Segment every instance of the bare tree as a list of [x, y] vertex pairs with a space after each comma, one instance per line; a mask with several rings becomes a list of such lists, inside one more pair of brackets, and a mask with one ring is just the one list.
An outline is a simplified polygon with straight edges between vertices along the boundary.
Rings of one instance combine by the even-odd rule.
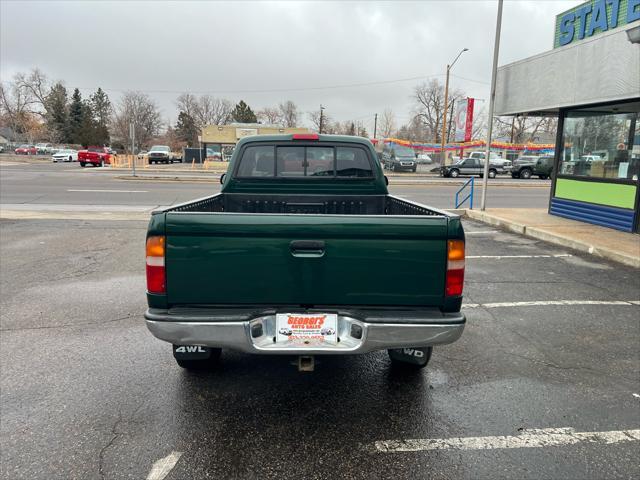
[[298, 118], [298, 111], [297, 107], [295, 103], [289, 100], [280, 103], [278, 107], [280, 114], [280, 120], [285, 128], [293, 128], [297, 126]]
[[139, 145], [146, 145], [148, 141], [158, 134], [162, 125], [162, 121], [160, 112], [155, 102], [147, 95], [143, 93], [134, 91], [128, 91], [123, 94], [113, 116], [112, 123], [112, 131], [114, 136], [127, 147], [131, 144], [130, 131], [130, 124], [134, 123], [136, 142]]
[[496, 117], [495, 119], [498, 135], [502, 137], [509, 138], [512, 143], [526, 143], [535, 142], [538, 137], [543, 133], [549, 135], [554, 134], [557, 128], [557, 119], [554, 117], [530, 117], [526, 115], [521, 115], [513, 117]]
[[316, 131], [320, 132], [321, 120], [322, 117], [322, 133], [334, 133], [339, 128], [339, 124], [334, 124], [330, 116], [325, 113], [321, 114], [321, 110], [314, 111], [308, 112], [308, 117], [311, 122], [313, 127]]
[[280, 123], [281, 118], [279, 109], [276, 107], [266, 107], [262, 110], [256, 113], [259, 120], [265, 123], [270, 124], [276, 124]]
[[50, 90], [50, 84], [45, 74], [37, 68], [34, 68], [29, 74], [21, 73], [16, 74], [14, 78], [18, 88], [22, 89], [31, 100], [32, 112], [42, 116], [43, 118], [47, 113], [47, 97]]
[[178, 110], [185, 113], [195, 120], [198, 115], [198, 99], [195, 95], [188, 93], [184, 93], [177, 97], [176, 102], [175, 101]]
[[[413, 97], [415, 104], [415, 113], [421, 120], [427, 129], [432, 140], [437, 143], [441, 141], [441, 135], [444, 106], [444, 87], [437, 79], [432, 79], [431, 81], [420, 84], [415, 87]], [[448, 104], [451, 105], [453, 101], [464, 97], [465, 96], [459, 89], [449, 92]]]
[[230, 122], [233, 106], [229, 100], [216, 98], [210, 95], [203, 95], [199, 97], [189, 93], [183, 93], [176, 100], [176, 105], [179, 111], [184, 112], [192, 118], [199, 129], [201, 129], [208, 125], [223, 125]]
[[200, 97], [198, 104], [198, 113], [196, 120], [202, 128], [207, 125], [225, 125], [231, 121], [231, 114], [233, 110], [233, 105], [229, 100], [216, 98], [209, 95], [204, 95]]
[[396, 125], [395, 116], [391, 109], [387, 108], [383, 112], [380, 118], [380, 132], [384, 138], [391, 137], [393, 133], [396, 129]]
[[34, 113], [37, 109], [37, 101], [33, 96], [32, 92], [24, 87], [22, 80], [23, 74], [16, 74], [11, 82], [8, 82], [7, 85], [0, 83], [0, 115], [2, 116], [4, 123], [17, 133], [24, 133], [28, 130], [32, 130], [32, 121]]

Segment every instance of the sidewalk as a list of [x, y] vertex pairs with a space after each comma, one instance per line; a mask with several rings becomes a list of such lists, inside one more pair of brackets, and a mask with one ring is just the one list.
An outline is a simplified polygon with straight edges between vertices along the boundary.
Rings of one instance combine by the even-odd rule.
[[547, 214], [547, 209], [509, 208], [494, 208], [484, 211], [467, 209], [464, 214], [470, 219], [479, 221], [530, 237], [590, 254], [635, 267], [640, 269], [640, 235], [615, 230]]

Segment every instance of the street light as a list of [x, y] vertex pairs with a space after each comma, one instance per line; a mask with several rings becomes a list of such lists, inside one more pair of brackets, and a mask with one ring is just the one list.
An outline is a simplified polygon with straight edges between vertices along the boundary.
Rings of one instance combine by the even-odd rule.
[[462, 54], [470, 49], [464, 47], [459, 53], [451, 64], [447, 65], [446, 74], [445, 94], [444, 101], [443, 121], [442, 130], [441, 146], [442, 158], [442, 165], [446, 164], [445, 146], [446, 140], [446, 119], [448, 107], [448, 98], [449, 76], [451, 68], [452, 68]]

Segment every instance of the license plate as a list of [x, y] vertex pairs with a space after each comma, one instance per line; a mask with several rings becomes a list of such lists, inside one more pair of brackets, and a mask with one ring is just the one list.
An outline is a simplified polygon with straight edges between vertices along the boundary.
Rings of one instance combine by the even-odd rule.
[[276, 342], [301, 347], [316, 347], [337, 344], [337, 314], [325, 314], [316, 313], [312, 314], [276, 314]]

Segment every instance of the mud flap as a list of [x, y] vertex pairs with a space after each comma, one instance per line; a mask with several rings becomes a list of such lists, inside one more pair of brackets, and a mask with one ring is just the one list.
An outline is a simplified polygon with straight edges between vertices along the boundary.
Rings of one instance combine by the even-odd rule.
[[411, 347], [413, 348], [391, 349], [388, 350], [389, 356], [394, 363], [396, 362], [413, 365], [419, 367], [423, 367], [427, 365], [431, 357], [433, 348], [431, 347]]
[[212, 349], [208, 347], [189, 345], [173, 345], [173, 354], [175, 359], [180, 360], [208, 360], [211, 356]]

